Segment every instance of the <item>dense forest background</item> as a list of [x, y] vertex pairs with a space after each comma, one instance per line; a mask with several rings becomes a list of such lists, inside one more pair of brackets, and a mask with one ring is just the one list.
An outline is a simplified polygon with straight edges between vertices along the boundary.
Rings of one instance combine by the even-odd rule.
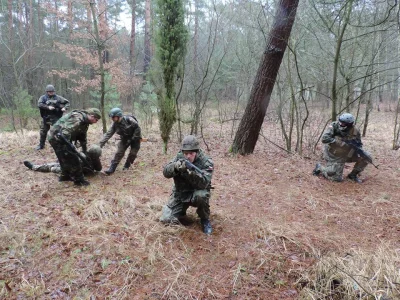
[[[175, 38], [185, 45], [181, 47], [172, 73], [173, 93], [169, 95], [173, 114], [168, 123], [175, 131], [167, 130], [167, 135], [177, 132], [180, 137], [182, 124], [189, 124], [190, 133], [201, 135], [208, 119], [215, 116], [221, 123], [230, 122], [233, 137], [250, 96], [253, 84], [274, 20], [281, 1], [174, 1], [170, 0], [92, 1], [77, 1], [10, 0], [0, 2], [0, 50], [0, 105], [2, 114], [12, 118], [9, 127], [2, 129], [14, 131], [38, 126], [40, 119], [36, 104], [47, 83], [55, 85], [57, 93], [69, 99], [73, 108], [100, 107], [106, 116], [111, 107], [117, 106], [137, 115], [143, 126], [152, 125], [155, 116], [165, 109], [166, 69], [165, 53], [172, 52], [163, 43], [166, 33], [171, 33], [170, 42]], [[266, 117], [278, 122], [281, 128], [280, 137], [284, 148], [291, 152], [313, 151], [326, 124], [343, 111], [354, 113], [366, 136], [370, 111], [379, 110], [384, 101], [389, 109], [397, 112], [399, 87], [399, 7], [396, 1], [334, 1], [308, 0], [299, 2], [295, 21], [279, 71]], [[392, 148], [396, 147], [399, 136], [397, 114], [394, 115]], [[183, 26], [171, 30], [167, 21], [178, 17], [182, 16]], [[176, 11], [166, 18], [166, 10], [182, 6], [183, 14]], [[108, 121], [106, 117], [102, 122], [105, 131]]]

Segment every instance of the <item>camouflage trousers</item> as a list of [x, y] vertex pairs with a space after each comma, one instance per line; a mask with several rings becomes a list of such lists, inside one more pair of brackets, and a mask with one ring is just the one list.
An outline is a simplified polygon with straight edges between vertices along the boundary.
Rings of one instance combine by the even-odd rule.
[[125, 164], [130, 166], [135, 160], [140, 149], [140, 140], [134, 140], [130, 142], [130, 141], [125, 139], [121, 139], [118, 144], [117, 147], [117, 151], [115, 154], [113, 160], [112, 158], [111, 164], [115, 164], [116, 166], [119, 164], [123, 157], [127, 149], [130, 147], [130, 150], [126, 160]]
[[40, 127], [40, 145], [44, 146], [45, 144], [46, 139], [48, 131], [50, 130], [50, 124], [46, 123], [42, 120]]
[[356, 175], [363, 171], [366, 167], [368, 165], [368, 161], [364, 158], [360, 156], [353, 152], [346, 156], [335, 156], [328, 151], [324, 151], [324, 158], [327, 163], [325, 167], [321, 167], [320, 170], [323, 176], [328, 179], [334, 181], [343, 181], [343, 172], [345, 163], [355, 162], [352, 172]]
[[61, 170], [61, 176], [65, 176], [65, 177], [69, 176], [77, 180], [82, 180], [84, 177], [81, 162], [77, 154], [68, 149], [68, 146], [60, 142], [55, 139], [49, 141], [54, 150], [59, 162]]
[[179, 218], [185, 216], [187, 209], [191, 206], [197, 208], [196, 212], [201, 219], [209, 219], [210, 214], [210, 210], [209, 201], [211, 195], [209, 190], [196, 190], [193, 192], [178, 192], [174, 191], [171, 195], [167, 204], [163, 207], [162, 212], [160, 219], [161, 222], [175, 222], [179, 221]]
[[46, 120], [46, 122], [42, 117], [42, 121], [40, 125], [40, 145], [44, 146], [48, 132], [50, 129], [51, 125], [54, 125], [58, 119], [54, 117], [48, 117]]
[[59, 163], [45, 163], [47, 164], [37, 165], [33, 165], [32, 170], [40, 172], [50, 172], [60, 174], [61, 172], [61, 167]]

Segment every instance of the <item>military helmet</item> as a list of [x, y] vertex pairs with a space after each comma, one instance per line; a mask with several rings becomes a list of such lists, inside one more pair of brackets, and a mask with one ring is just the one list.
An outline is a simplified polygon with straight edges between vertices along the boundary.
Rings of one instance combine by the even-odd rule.
[[86, 109], [87, 114], [92, 115], [97, 119], [100, 120], [101, 118], [101, 113], [99, 109], [95, 108], [90, 108]]
[[182, 142], [182, 151], [186, 151], [199, 150], [200, 148], [199, 143], [195, 136], [191, 135], [186, 135], [188, 136], [185, 136]]
[[48, 92], [55, 92], [55, 89], [53, 85], [47, 85], [45, 91]]
[[353, 115], [349, 113], [342, 113], [344, 114], [340, 115], [339, 120], [340, 130], [345, 130], [348, 128], [352, 127], [355, 121], [355, 119]]
[[112, 108], [109, 113], [109, 117], [111, 118], [116, 116], [118, 117], [122, 117], [123, 115], [122, 110], [120, 108], [116, 107], [114, 108]]
[[101, 156], [102, 152], [102, 150], [100, 146], [98, 145], [92, 145], [90, 149], [88, 151], [88, 156], [92, 158], [99, 158]]
[[345, 123], [350, 124], [354, 123], [355, 119], [353, 115], [349, 113], [343, 113], [341, 116], [340, 114], [339, 121]]

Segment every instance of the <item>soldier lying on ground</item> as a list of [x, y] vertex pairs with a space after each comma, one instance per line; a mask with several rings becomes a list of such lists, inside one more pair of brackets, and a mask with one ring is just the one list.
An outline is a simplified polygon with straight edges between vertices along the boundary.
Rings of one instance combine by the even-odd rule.
[[[82, 165], [82, 170], [84, 175], [93, 175], [97, 172], [101, 171], [102, 167], [100, 159], [102, 152], [101, 148], [97, 145], [93, 145], [88, 151], [86, 156], [83, 152], [79, 152], [79, 159], [85, 161]], [[43, 172], [50, 172], [58, 174], [61, 174], [61, 167], [58, 162], [41, 164], [42, 165], [35, 164], [29, 161], [23, 161], [24, 165], [28, 168], [34, 171]]]

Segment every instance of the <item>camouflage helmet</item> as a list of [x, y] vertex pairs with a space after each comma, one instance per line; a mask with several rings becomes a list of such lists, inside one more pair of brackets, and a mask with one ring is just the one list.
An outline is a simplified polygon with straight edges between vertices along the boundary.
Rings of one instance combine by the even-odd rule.
[[86, 113], [90, 115], [93, 115], [96, 119], [100, 120], [101, 118], [101, 113], [99, 109], [95, 108], [88, 108], [87, 110], [86, 108]]
[[195, 136], [191, 135], [186, 135], [182, 141], [182, 151], [186, 151], [199, 150], [200, 148], [199, 143]]
[[98, 145], [92, 145], [90, 149], [88, 151], [88, 156], [92, 158], [99, 158], [101, 156], [102, 152], [102, 150], [100, 146]]
[[55, 89], [53, 85], [47, 85], [45, 91], [48, 92], [55, 92]]
[[122, 117], [123, 115], [122, 110], [120, 108], [116, 107], [114, 108], [112, 108], [109, 113], [109, 117], [111, 118], [116, 116], [118, 117]]

